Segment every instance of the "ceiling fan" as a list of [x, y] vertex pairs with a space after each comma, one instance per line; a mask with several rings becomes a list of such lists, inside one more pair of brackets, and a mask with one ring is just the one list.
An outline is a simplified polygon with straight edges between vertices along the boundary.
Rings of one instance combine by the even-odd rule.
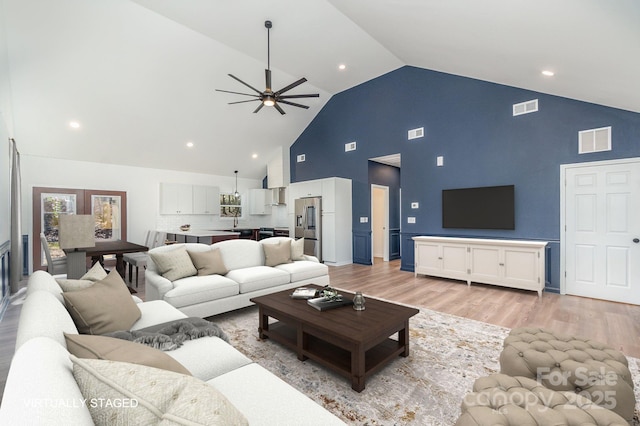
[[252, 112], [257, 113], [264, 106], [272, 106], [284, 116], [285, 112], [279, 105], [279, 103], [298, 107], [308, 109], [308, 106], [289, 101], [288, 99], [303, 98], [319, 97], [319, 94], [307, 94], [283, 95], [283, 94], [307, 81], [304, 77], [285, 87], [274, 92], [271, 87], [270, 52], [270, 40], [269, 36], [272, 26], [272, 22], [268, 20], [264, 22], [268, 32], [268, 67], [265, 71], [266, 88], [264, 91], [260, 91], [232, 74], [227, 74], [232, 78], [236, 80], [251, 89], [258, 94], [236, 92], [232, 91], [216, 89], [216, 91], [254, 97], [254, 99], [232, 102], [228, 104], [234, 104], [259, 101], [260, 105]]

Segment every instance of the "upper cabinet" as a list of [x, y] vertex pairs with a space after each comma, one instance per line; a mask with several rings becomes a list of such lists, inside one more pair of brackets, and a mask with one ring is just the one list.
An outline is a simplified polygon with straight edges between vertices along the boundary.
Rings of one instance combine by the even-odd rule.
[[220, 209], [219, 194], [219, 188], [210, 186], [194, 185], [193, 188], [193, 214], [219, 214]]
[[272, 191], [267, 189], [249, 189], [250, 203], [250, 215], [270, 215], [272, 212]]
[[267, 184], [268, 188], [278, 188], [287, 186], [287, 183], [285, 182], [284, 163], [282, 155], [276, 155], [267, 165]]
[[210, 186], [167, 183], [160, 183], [160, 214], [219, 214], [219, 188]]

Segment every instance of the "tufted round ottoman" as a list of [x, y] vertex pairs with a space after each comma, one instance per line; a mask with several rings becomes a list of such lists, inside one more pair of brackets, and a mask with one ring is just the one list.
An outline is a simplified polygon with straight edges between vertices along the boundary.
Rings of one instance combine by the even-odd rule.
[[624, 418], [615, 413], [596, 404], [587, 398], [583, 397], [572, 392], [558, 392], [546, 388], [535, 380], [523, 377], [513, 377], [502, 374], [495, 374], [477, 379], [473, 387], [474, 392], [465, 396], [461, 408], [462, 412], [455, 425], [460, 426], [484, 426], [507, 425], [521, 426], [548, 425], [566, 425], [629, 426]]
[[633, 384], [626, 357], [620, 352], [602, 343], [584, 338], [561, 335], [549, 330], [537, 328], [518, 328], [512, 330], [505, 340], [500, 358], [501, 372], [511, 376], [521, 376], [536, 380], [546, 388], [558, 391], [571, 391], [589, 398], [596, 404], [614, 411], [628, 421], [633, 418], [635, 407], [635, 399]]

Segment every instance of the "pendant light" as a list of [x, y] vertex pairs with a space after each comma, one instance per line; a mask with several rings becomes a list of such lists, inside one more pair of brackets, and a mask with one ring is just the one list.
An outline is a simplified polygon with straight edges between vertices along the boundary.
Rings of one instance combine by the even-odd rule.
[[235, 175], [235, 179], [236, 181], [235, 186], [235, 190], [234, 195], [236, 198], [240, 196], [239, 192], [238, 191], [238, 180], [237, 182], [238, 176], [238, 170], [234, 171]]

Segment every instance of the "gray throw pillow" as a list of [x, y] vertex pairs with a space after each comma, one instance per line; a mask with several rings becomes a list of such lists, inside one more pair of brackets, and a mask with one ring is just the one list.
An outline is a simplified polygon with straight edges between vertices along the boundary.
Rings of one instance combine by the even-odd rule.
[[216, 248], [215, 249], [199, 252], [191, 251], [187, 250], [194, 266], [197, 270], [197, 274], [198, 276], [215, 274], [224, 275], [229, 272], [224, 263], [220, 250]]
[[155, 253], [151, 252], [149, 254], [154, 263], [156, 264], [161, 275], [170, 281], [175, 281], [181, 278], [183, 278], [196, 275], [198, 271], [193, 264], [192, 260], [184, 246], [180, 246], [172, 250], [159, 252]]

